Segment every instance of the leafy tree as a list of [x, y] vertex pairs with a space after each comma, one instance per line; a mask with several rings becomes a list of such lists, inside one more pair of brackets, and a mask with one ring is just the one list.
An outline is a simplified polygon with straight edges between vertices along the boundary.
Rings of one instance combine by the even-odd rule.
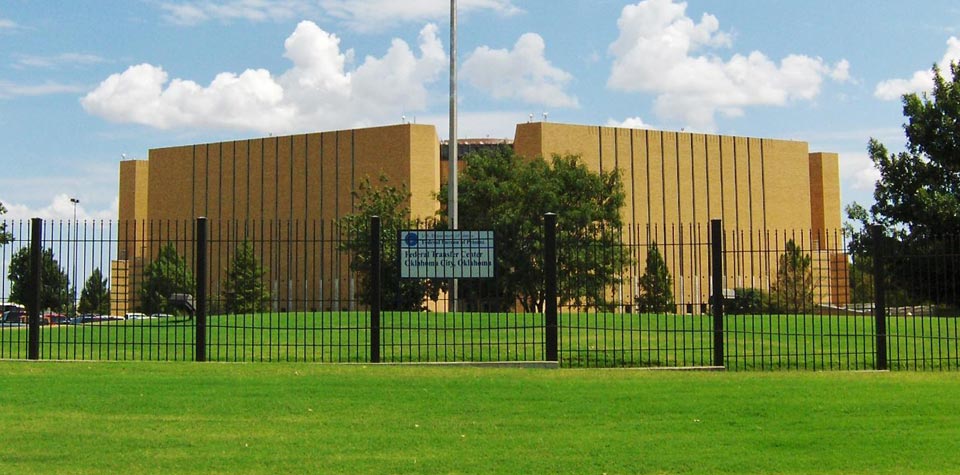
[[[72, 300], [68, 276], [53, 256], [53, 249], [42, 249], [41, 255], [40, 302], [40, 311], [47, 309], [57, 312], [66, 312]], [[29, 297], [32, 291], [32, 273], [30, 265], [30, 247], [22, 247], [11, 258], [8, 270], [8, 277], [11, 283], [9, 300], [24, 305], [29, 313], [32, 309], [33, 303]]]
[[270, 298], [270, 293], [263, 279], [265, 272], [256, 257], [253, 246], [250, 242], [245, 240], [237, 246], [236, 251], [228, 269], [224, 292], [225, 310], [229, 313], [253, 313], [265, 310]]
[[110, 297], [107, 279], [102, 275], [102, 271], [97, 267], [88, 278], [84, 285], [77, 310], [81, 313], [106, 314], [110, 314]]
[[460, 174], [458, 192], [459, 219], [463, 229], [492, 229], [498, 238], [496, 249], [498, 274], [494, 282], [461, 280], [461, 298], [485, 298], [487, 302], [498, 309], [512, 308], [518, 301], [525, 311], [540, 311], [544, 304], [543, 271], [543, 215], [548, 212], [557, 213], [558, 271], [558, 288], [561, 304], [586, 304], [609, 308], [614, 306], [609, 294], [617, 289], [622, 268], [628, 263], [628, 256], [620, 244], [621, 221], [620, 210], [625, 198], [619, 172], [615, 170], [599, 173], [590, 172], [577, 156], [553, 156], [549, 162], [543, 158], [527, 159], [517, 156], [512, 148], [504, 146], [465, 156], [466, 166]]
[[184, 259], [177, 253], [176, 249], [171, 242], [160, 248], [157, 258], [145, 267], [143, 284], [140, 290], [141, 302], [140, 300], [141, 311], [148, 314], [159, 313], [175, 313], [176, 309], [169, 301], [169, 297], [175, 293], [182, 293], [193, 294], [195, 290], [195, 280]]
[[908, 120], [904, 127], [907, 140], [906, 151], [892, 155], [878, 140], [870, 139], [869, 150], [871, 158], [881, 174], [881, 179], [877, 182], [874, 195], [876, 201], [871, 209], [872, 217], [889, 231], [899, 231], [916, 239], [960, 232], [960, 65], [950, 64], [951, 80], [944, 79], [938, 66], [934, 66], [934, 88], [931, 95], [908, 94], [903, 96], [903, 111]]
[[[13, 237], [11, 233], [7, 232], [5, 222], [0, 222], [0, 245], [6, 244], [13, 241]], [[7, 210], [4, 205], [0, 202], [0, 215], [6, 214]]]
[[[903, 95], [903, 112], [907, 120], [904, 129], [907, 141], [904, 152], [892, 154], [877, 140], [871, 138], [868, 148], [870, 156], [881, 175], [874, 189], [875, 202], [868, 211], [857, 204], [847, 209], [848, 216], [865, 227], [874, 223], [883, 231], [882, 235], [863, 233], [855, 242], [867, 255], [880, 244], [888, 255], [931, 255], [949, 253], [948, 245], [941, 236], [960, 236], [960, 65], [951, 62], [946, 78], [937, 65], [933, 66], [934, 87], [931, 93]], [[950, 266], [907, 265], [886, 272], [895, 284], [924, 300], [944, 301], [960, 299], [960, 278]]]
[[369, 248], [371, 216], [381, 216], [381, 241], [381, 308], [385, 310], [422, 310], [427, 297], [437, 299], [437, 290], [429, 280], [400, 279], [398, 237], [399, 230], [417, 228], [418, 223], [410, 218], [409, 209], [403, 205], [411, 197], [405, 186], [398, 188], [388, 184], [387, 176], [379, 176], [379, 186], [374, 186], [368, 177], [361, 181], [357, 190], [353, 194], [356, 200], [356, 212], [341, 219], [341, 224], [348, 237], [341, 243], [341, 249], [349, 251], [353, 257], [349, 268], [358, 273], [358, 296], [364, 304], [370, 305], [376, 297], [374, 285], [370, 278], [372, 259]]
[[777, 281], [772, 285], [771, 306], [776, 310], [787, 313], [793, 313], [811, 309], [813, 305], [813, 288], [812, 259], [809, 254], [804, 254], [801, 248], [791, 239], [786, 243], [784, 253], [778, 258]]
[[644, 273], [639, 280], [640, 294], [636, 300], [638, 308], [641, 312], [665, 312], [674, 313], [676, 309], [672, 289], [672, 280], [669, 271], [656, 243], [652, 243], [647, 249], [645, 269]]

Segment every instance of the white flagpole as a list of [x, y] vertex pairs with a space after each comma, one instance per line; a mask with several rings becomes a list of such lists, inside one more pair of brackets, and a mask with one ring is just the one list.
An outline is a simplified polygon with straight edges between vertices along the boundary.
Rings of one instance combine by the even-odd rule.
[[[448, 182], [448, 217], [450, 229], [454, 230], [458, 229], [458, 187], [457, 178], [458, 156], [457, 119], [457, 35], [456, 31], [457, 21], [457, 0], [451, 0], [450, 9], [450, 78], [449, 87], [450, 91], [449, 106], [449, 127], [448, 150], [449, 177]], [[451, 279], [449, 310], [453, 312], [457, 311], [458, 287], [456, 279]]]

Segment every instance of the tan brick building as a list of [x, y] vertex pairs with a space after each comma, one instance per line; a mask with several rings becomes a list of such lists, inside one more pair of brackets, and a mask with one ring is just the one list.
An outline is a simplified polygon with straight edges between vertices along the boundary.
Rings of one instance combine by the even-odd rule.
[[[332, 223], [354, 210], [352, 193], [363, 179], [386, 175], [392, 184], [406, 184], [411, 192], [410, 207], [413, 216], [432, 217], [439, 207], [434, 197], [448, 166], [440, 161], [440, 146], [434, 126], [406, 124], [390, 126], [152, 149], [147, 160], [122, 161], [120, 168], [120, 247], [110, 275], [116, 303], [114, 313], [125, 313], [136, 306], [135, 281], [160, 241], [181, 239], [180, 252], [191, 259], [192, 252], [184, 239], [194, 218], [205, 215], [212, 222], [211, 241], [229, 243], [248, 238], [258, 243], [277, 239], [281, 244], [259, 251], [269, 277], [274, 309], [335, 309], [353, 306], [354, 280], [346, 270], [346, 260], [334, 249]], [[521, 156], [575, 153], [594, 170], [620, 169], [626, 189], [625, 238], [636, 245], [665, 240], [668, 233], [694, 243], [711, 218], [722, 218], [725, 229], [745, 231], [746, 239], [732, 244], [750, 250], [746, 258], [728, 265], [728, 287], [763, 287], [773, 269], [765, 255], [764, 232], [776, 231], [808, 233], [802, 246], [817, 256], [815, 269], [820, 280], [832, 282], [831, 286], [818, 285], [818, 301], [838, 304], [846, 301], [845, 257], [825, 245], [828, 233], [840, 228], [840, 204], [837, 154], [809, 152], [805, 142], [551, 123], [518, 124], [513, 146]], [[691, 301], [708, 294], [706, 261], [693, 252], [666, 255], [671, 268], [680, 269], [675, 276], [678, 300]], [[228, 245], [211, 257], [211, 295], [219, 291], [218, 270], [229, 258]], [[636, 277], [630, 277], [620, 293], [628, 306]], [[644, 267], [641, 254], [631, 276]]]

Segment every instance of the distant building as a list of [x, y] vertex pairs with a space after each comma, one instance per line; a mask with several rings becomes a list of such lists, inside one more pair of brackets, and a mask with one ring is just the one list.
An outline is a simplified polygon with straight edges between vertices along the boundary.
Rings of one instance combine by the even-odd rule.
[[[501, 146], [512, 146], [513, 142], [511, 139], [473, 138], [458, 139], [457, 143], [458, 159], [462, 159], [466, 155], [474, 153], [484, 149], [493, 148]], [[442, 162], [448, 160], [449, 152], [449, 140], [440, 140], [440, 158]]]
[[[348, 263], [327, 240], [335, 234], [334, 223], [354, 210], [354, 192], [362, 180], [386, 175], [392, 185], [406, 184], [411, 194], [409, 205], [413, 217], [433, 217], [439, 208], [434, 196], [447, 175], [446, 144], [439, 141], [433, 125], [402, 124], [390, 126], [151, 149], [148, 159], [120, 162], [120, 247], [111, 275], [116, 315], [136, 308], [136, 281], [158, 242], [191, 233], [190, 222], [199, 215], [221, 224], [214, 232], [219, 240], [229, 243], [252, 236], [257, 243], [278, 240], [281, 244], [261, 250], [276, 309], [335, 309], [354, 306], [355, 281], [347, 270]], [[816, 297], [821, 303], [846, 303], [846, 257], [829, 244], [828, 234], [840, 228], [838, 156], [832, 153], [809, 153], [806, 142], [540, 122], [518, 124], [512, 145], [520, 155], [531, 157], [570, 153], [580, 155], [591, 170], [621, 169], [627, 197], [623, 212], [625, 241], [638, 246], [667, 238], [705, 241], [708, 220], [722, 218], [726, 229], [744, 231], [746, 239], [731, 245], [749, 252], [738, 262], [729, 263], [725, 287], [763, 287], [775, 271], [776, 259], [764, 254], [763, 232], [782, 231], [805, 233], [798, 243], [815, 256], [815, 272], [822, 283]], [[696, 260], [693, 252], [665, 255], [675, 270], [675, 294], [686, 302], [709, 294], [706, 259]], [[636, 280], [642, 272], [644, 256], [640, 255], [624, 289], [615, 289], [626, 309], [636, 294]], [[457, 142], [460, 157], [479, 148], [512, 144], [506, 139], [465, 139]], [[219, 289], [221, 272], [212, 275], [211, 295]], [[212, 256], [211, 269], [222, 268], [220, 254]], [[288, 238], [310, 243], [299, 248], [285, 243]]]

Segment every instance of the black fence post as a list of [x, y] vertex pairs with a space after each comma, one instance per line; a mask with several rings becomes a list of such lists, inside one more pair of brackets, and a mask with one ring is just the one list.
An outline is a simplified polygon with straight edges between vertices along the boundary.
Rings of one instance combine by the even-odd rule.
[[559, 361], [558, 354], [558, 321], [557, 304], [558, 300], [557, 283], [557, 261], [556, 232], [557, 214], [547, 212], [544, 216], [544, 261], [545, 283], [545, 348], [547, 361]]
[[380, 350], [380, 329], [382, 284], [381, 267], [381, 248], [380, 244], [381, 226], [381, 217], [372, 215], [370, 223], [370, 239], [369, 241], [371, 261], [371, 283], [373, 287], [372, 300], [370, 303], [370, 359], [372, 363], [379, 363], [381, 359]]
[[207, 317], [207, 254], [208, 250], [207, 241], [207, 217], [198, 217], [196, 221], [196, 259], [195, 263], [196, 285], [196, 312], [195, 361], [201, 362], [206, 361]]
[[874, 298], [874, 311], [876, 338], [875, 346], [876, 352], [876, 370], [888, 370], [886, 311], [886, 302], [885, 293], [886, 281], [884, 265], [883, 240], [883, 231], [879, 225], [872, 225], [869, 229], [873, 247]]
[[723, 238], [722, 221], [714, 218], [711, 222], [711, 261], [712, 291], [713, 341], [714, 350], [713, 355], [713, 366], [724, 366], [724, 321], [723, 298]]
[[43, 219], [34, 217], [31, 221], [30, 274], [29, 298], [30, 305], [28, 317], [28, 359], [37, 361], [40, 357], [39, 345], [40, 329], [40, 315], [42, 272], [41, 260], [42, 256], [42, 233]]

